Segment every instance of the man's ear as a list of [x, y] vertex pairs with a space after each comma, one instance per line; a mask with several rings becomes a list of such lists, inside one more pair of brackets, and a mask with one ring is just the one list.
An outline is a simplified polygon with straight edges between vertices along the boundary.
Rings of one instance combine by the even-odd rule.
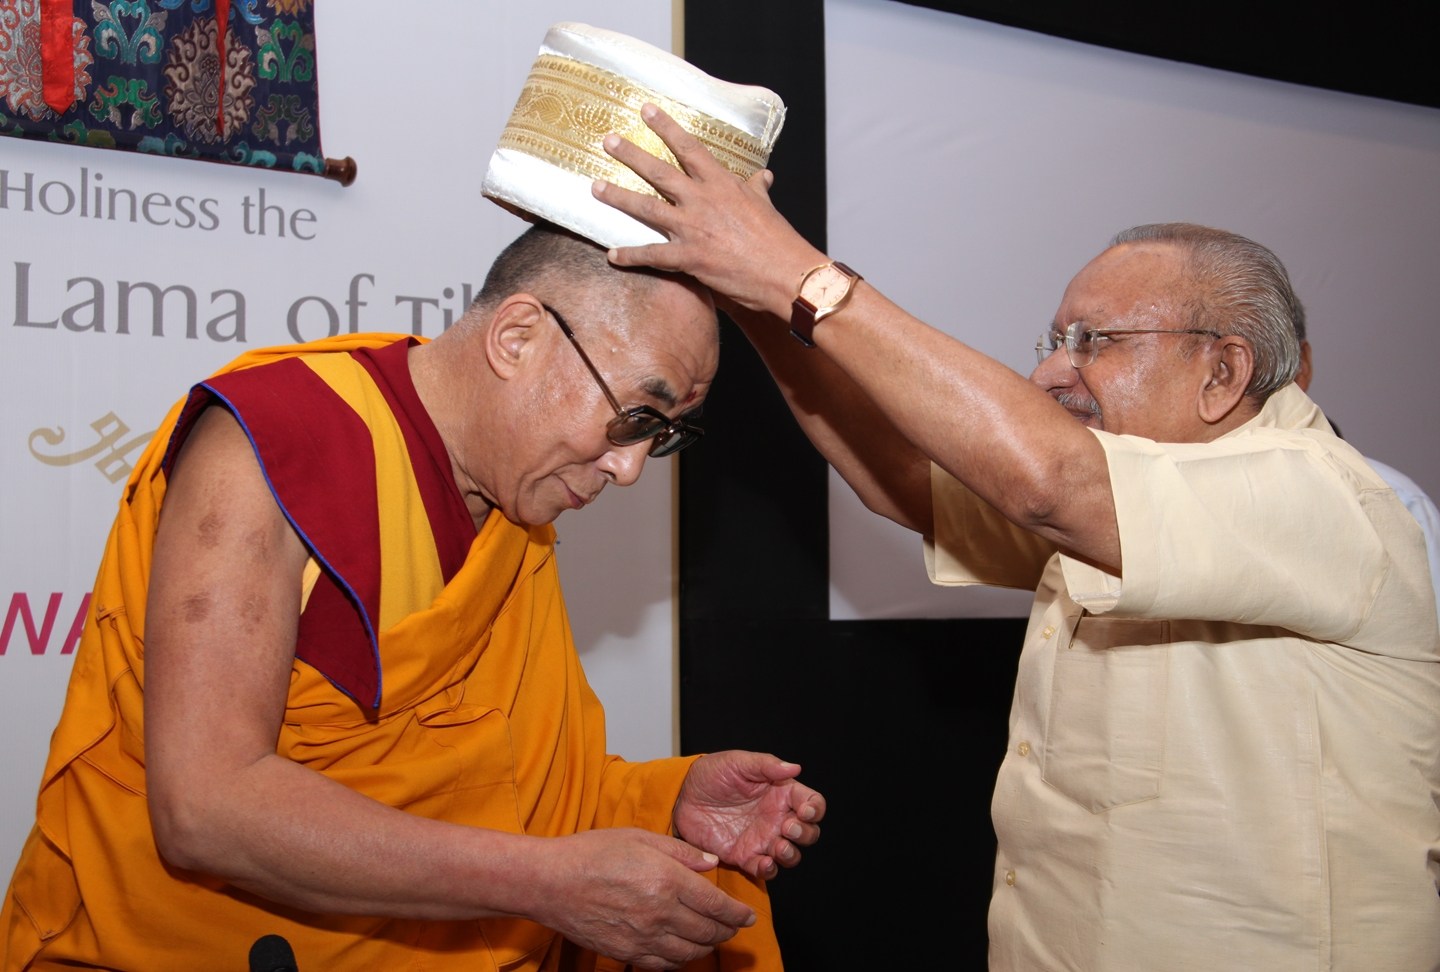
[[1200, 390], [1198, 404], [1199, 414], [1202, 420], [1212, 425], [1224, 420], [1244, 399], [1254, 371], [1254, 352], [1247, 340], [1237, 335], [1226, 335], [1216, 339], [1214, 345], [1205, 352], [1210, 365], [1205, 384]]
[[1300, 358], [1298, 370], [1294, 382], [1304, 391], [1308, 393], [1308, 389], [1312, 376], [1311, 347], [1308, 340], [1300, 341]]
[[488, 364], [497, 377], [506, 380], [514, 376], [535, 352], [535, 339], [542, 333], [546, 311], [538, 299], [528, 294], [521, 293], [510, 296], [500, 303], [492, 314], [485, 332], [484, 348]]

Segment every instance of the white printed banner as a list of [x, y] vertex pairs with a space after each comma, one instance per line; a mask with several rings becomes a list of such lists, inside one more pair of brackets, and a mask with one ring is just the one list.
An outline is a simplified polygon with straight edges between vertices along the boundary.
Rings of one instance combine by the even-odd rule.
[[[246, 349], [307, 340], [343, 331], [389, 331], [434, 336], [461, 314], [493, 258], [526, 224], [479, 195], [482, 173], [550, 24], [572, 19], [627, 33], [668, 50], [671, 45], [671, 0], [500, 3], [459, 0], [402, 5], [346, 0], [315, 10], [325, 152], [356, 159], [359, 177], [349, 188], [318, 177], [0, 137], [0, 536], [0, 780], [0, 880], [7, 879], [30, 823], [48, 740], [60, 708], [82, 616], [122, 482], [169, 406], [195, 381]], [[637, 486], [607, 494], [594, 510], [560, 519], [562, 577], [586, 670], [608, 708], [612, 751], [637, 759], [671, 754], [674, 743], [672, 463], [655, 463]], [[626, 563], [625, 598], [614, 597], [614, 564]]]

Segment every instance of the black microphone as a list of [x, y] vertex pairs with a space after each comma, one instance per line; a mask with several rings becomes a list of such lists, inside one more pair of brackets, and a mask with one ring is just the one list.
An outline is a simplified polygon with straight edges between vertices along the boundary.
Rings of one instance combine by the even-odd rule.
[[298, 972], [296, 961], [292, 948], [286, 939], [279, 935], [268, 934], [256, 939], [249, 952], [249, 972]]

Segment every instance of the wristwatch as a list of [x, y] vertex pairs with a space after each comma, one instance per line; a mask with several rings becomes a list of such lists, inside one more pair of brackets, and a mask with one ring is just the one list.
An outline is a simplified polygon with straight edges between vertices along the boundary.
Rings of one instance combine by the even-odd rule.
[[803, 275], [797, 295], [792, 304], [790, 334], [806, 347], [814, 347], [813, 330], [820, 321], [841, 309], [848, 302], [856, 283], [863, 278], [843, 263], [835, 261], [812, 268]]

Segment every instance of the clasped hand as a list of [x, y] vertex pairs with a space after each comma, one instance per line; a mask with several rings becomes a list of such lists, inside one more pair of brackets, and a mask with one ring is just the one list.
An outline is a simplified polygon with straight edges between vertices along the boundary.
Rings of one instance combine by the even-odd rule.
[[801, 767], [767, 754], [742, 751], [727, 751], [705, 755], [692, 764], [676, 803], [674, 815], [675, 832], [688, 843], [753, 876], [765, 879], [774, 877], [780, 867], [792, 867], [801, 860], [800, 847], [813, 845], [818, 839], [826, 802], [821, 794], [796, 780]]
[[528, 889], [534, 900], [525, 913], [582, 946], [643, 969], [672, 969], [701, 957], [755, 921], [754, 911], [699, 875], [722, 862], [764, 879], [800, 861], [799, 848], [817, 841], [826, 804], [822, 795], [795, 780], [801, 767], [767, 754], [729, 750], [698, 758], [691, 766], [674, 807], [674, 824], [679, 840], [632, 828], [596, 829], [540, 844], [539, 881]]

